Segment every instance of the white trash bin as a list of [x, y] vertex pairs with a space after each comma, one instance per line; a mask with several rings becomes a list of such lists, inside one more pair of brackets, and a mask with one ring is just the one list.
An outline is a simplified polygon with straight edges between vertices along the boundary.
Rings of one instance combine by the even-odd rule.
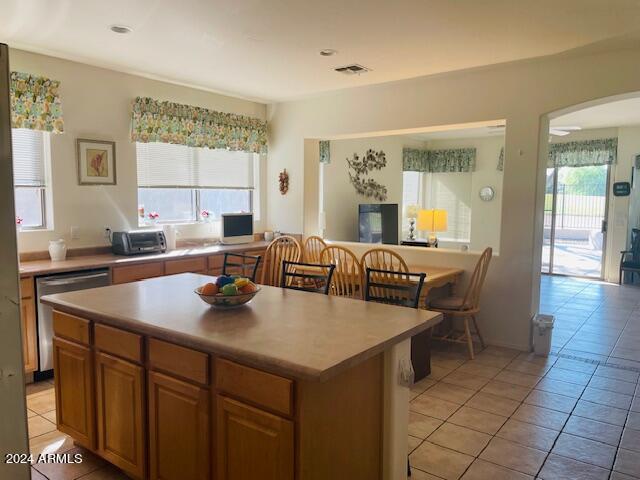
[[534, 354], [540, 356], [548, 356], [550, 352], [551, 346], [552, 332], [554, 325], [554, 315], [537, 314], [533, 320], [533, 332]]

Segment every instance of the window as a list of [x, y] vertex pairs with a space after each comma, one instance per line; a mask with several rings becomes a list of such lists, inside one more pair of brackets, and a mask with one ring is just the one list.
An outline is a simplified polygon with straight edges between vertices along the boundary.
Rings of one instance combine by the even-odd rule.
[[435, 173], [403, 172], [403, 206], [411, 204], [417, 204], [426, 209], [442, 209], [447, 211], [448, 217], [448, 230], [437, 235], [442, 240], [469, 242], [471, 225], [471, 173]]
[[421, 205], [422, 176], [423, 174], [419, 172], [407, 171], [403, 173], [403, 206], [412, 205]]
[[[200, 148], [161, 143], [136, 143], [138, 180], [138, 198], [140, 213], [147, 215], [151, 212], [157, 212], [161, 223], [192, 223], [203, 219], [202, 211], [209, 211], [210, 218], [219, 219], [222, 213], [255, 212], [253, 191], [259, 171], [259, 155], [245, 152]], [[140, 217], [141, 224], [145, 221]]]
[[47, 186], [46, 177], [46, 166], [49, 156], [49, 134], [45, 132], [27, 129], [12, 129], [12, 142], [16, 216], [22, 220], [21, 226], [25, 229], [46, 228], [46, 190]]

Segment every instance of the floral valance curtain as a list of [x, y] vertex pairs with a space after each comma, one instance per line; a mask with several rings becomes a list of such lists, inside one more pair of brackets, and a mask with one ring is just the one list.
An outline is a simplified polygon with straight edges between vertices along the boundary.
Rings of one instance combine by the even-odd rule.
[[428, 150], [424, 150], [409, 148], [403, 148], [403, 171], [429, 172]]
[[616, 163], [617, 157], [617, 138], [601, 139], [555, 143], [549, 144], [549, 154], [548, 167], [562, 167], [566, 166], [571, 167], [603, 165]]
[[426, 150], [407, 148], [403, 148], [403, 171], [412, 171], [436, 173], [461, 172], [471, 172], [475, 170], [476, 149], [472, 148], [433, 150]]
[[204, 108], [181, 104], [159, 101], [146, 97], [137, 97], [134, 102], [132, 114], [131, 135], [132, 141], [145, 143], [152, 142], [179, 144], [194, 147], [216, 148], [257, 153], [267, 153], [267, 126], [266, 122], [250, 117], [214, 111]]
[[64, 130], [64, 125], [59, 90], [60, 82], [45, 77], [19, 72], [11, 72], [10, 81], [11, 124], [13, 128], [21, 128], [44, 131], [61, 134]]
[[326, 140], [321, 140], [319, 143], [319, 159], [320, 163], [325, 164], [330, 164], [330, 141]]

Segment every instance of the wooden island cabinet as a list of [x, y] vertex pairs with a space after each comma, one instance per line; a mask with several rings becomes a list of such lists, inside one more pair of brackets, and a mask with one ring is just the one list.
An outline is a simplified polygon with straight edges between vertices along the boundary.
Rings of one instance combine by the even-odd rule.
[[[58, 427], [77, 441], [135, 478], [168, 479], [288, 480], [294, 480], [294, 381], [174, 344], [100, 324], [94, 324], [83, 318], [54, 311], [54, 338]], [[147, 349], [148, 355], [143, 359], [143, 348]], [[210, 380], [216, 378], [215, 386]]]
[[[192, 293], [194, 288], [210, 277], [187, 273], [81, 292], [71, 292], [43, 297], [42, 301], [54, 307], [54, 356], [57, 426], [76, 441], [136, 479], [171, 480], [380, 480], [398, 477], [385, 472], [406, 470], [406, 420], [389, 421], [385, 402], [399, 394], [397, 408], [408, 417], [408, 386], [398, 386], [397, 373], [389, 374], [398, 354], [394, 347], [402, 341], [405, 363], [409, 361], [409, 337], [440, 322], [440, 314], [265, 286], [249, 305], [236, 309], [211, 309]], [[394, 441], [384, 432], [401, 427]]]

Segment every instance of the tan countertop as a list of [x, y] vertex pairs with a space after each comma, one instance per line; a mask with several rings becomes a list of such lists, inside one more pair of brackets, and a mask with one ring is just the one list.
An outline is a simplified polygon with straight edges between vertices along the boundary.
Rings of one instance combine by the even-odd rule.
[[188, 273], [95, 289], [45, 296], [42, 301], [62, 311], [103, 323], [226, 357], [257, 368], [293, 378], [322, 381], [388, 349], [395, 344], [440, 322], [442, 317], [439, 313], [291, 290], [262, 286], [262, 290], [247, 306], [227, 310], [209, 307], [192, 290], [210, 280], [209, 276]]
[[184, 258], [195, 256], [206, 256], [221, 253], [254, 249], [266, 248], [270, 242], [262, 241], [234, 245], [217, 245], [187, 248], [182, 248], [159, 254], [149, 254], [126, 256], [120, 256], [109, 253], [104, 254], [76, 256], [70, 257], [63, 261], [54, 262], [49, 259], [20, 262], [19, 270], [21, 277], [49, 274], [116, 266]]

